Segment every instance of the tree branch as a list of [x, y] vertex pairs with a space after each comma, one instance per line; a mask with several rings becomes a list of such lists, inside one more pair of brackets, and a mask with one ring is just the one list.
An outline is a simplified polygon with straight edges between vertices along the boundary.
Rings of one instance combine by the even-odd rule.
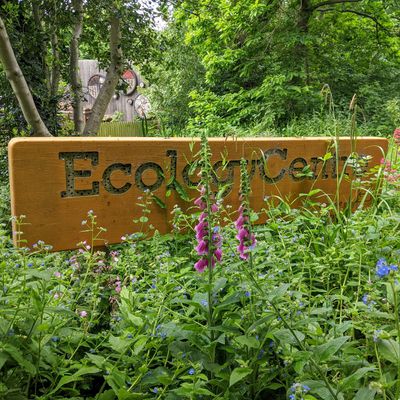
[[312, 12], [321, 7], [344, 3], [351, 3], [360, 2], [363, 0], [327, 0], [329, 1], [324, 1], [313, 6], [307, 9], [307, 11]]
[[345, 9], [328, 8], [326, 9], [320, 10], [320, 12], [331, 12], [329, 11], [344, 13], [350, 13], [364, 17], [370, 19], [375, 22], [375, 24], [381, 28], [381, 29], [386, 31], [387, 33], [391, 34], [392, 32], [379, 22], [379, 20], [374, 16], [364, 12], [355, 10]]
[[110, 55], [111, 63], [106, 75], [104, 84], [101, 88], [93, 106], [91, 114], [83, 132], [83, 135], [96, 135], [98, 131], [107, 108], [111, 100], [123, 70], [122, 58], [121, 39], [121, 29], [120, 24], [121, 22], [118, 16], [113, 14], [110, 19]]

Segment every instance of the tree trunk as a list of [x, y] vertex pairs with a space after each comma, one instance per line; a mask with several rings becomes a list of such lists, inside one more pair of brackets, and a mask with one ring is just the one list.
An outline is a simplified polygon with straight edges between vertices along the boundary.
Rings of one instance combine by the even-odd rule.
[[17, 61], [13, 50], [2, 18], [0, 16], [0, 59], [4, 67], [5, 72], [19, 103], [25, 119], [32, 128], [33, 130], [34, 136], [52, 136], [43, 122], [39, 114], [26, 81]]
[[44, 37], [42, 18], [43, 18], [43, 11], [41, 8], [41, 4], [36, 0], [32, 0], [32, 10], [33, 18], [35, 22], [35, 28], [39, 33], [37, 37], [41, 39], [38, 44], [38, 48], [40, 49], [40, 58], [41, 68], [43, 71], [45, 78], [44, 80], [47, 86], [48, 91], [51, 92], [51, 73], [48, 65], [46, 61], [47, 49], [48, 43]]
[[72, 39], [70, 45], [70, 75], [72, 95], [74, 129], [77, 134], [81, 135], [83, 132], [85, 123], [84, 120], [82, 100], [82, 84], [79, 73], [79, 42], [83, 26], [83, 0], [73, 0], [73, 4], [75, 17], [75, 22]]
[[121, 39], [120, 20], [116, 15], [112, 15], [110, 19], [110, 53], [111, 63], [106, 76], [105, 81], [94, 103], [90, 117], [86, 124], [84, 131], [84, 135], [96, 135], [98, 131], [107, 108], [115, 91], [116, 86], [122, 74], [122, 58]]
[[[311, 4], [310, 0], [301, 0], [301, 2], [297, 24], [299, 31], [300, 35], [304, 38], [308, 33], [308, 26], [312, 11], [310, 10]], [[309, 85], [310, 81], [309, 60], [309, 54], [307, 44], [303, 43], [299, 43], [296, 47], [296, 57], [301, 64], [302, 61], [304, 68], [305, 80], [305, 84]]]
[[58, 37], [55, 31], [52, 33], [51, 40], [52, 54], [53, 56], [51, 76], [51, 81], [50, 92], [52, 100], [56, 98], [58, 92], [61, 73], [60, 72], [60, 56], [58, 46]]

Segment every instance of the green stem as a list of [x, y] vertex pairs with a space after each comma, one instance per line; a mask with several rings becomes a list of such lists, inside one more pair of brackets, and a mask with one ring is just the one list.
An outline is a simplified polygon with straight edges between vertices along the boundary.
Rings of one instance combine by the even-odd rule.
[[[400, 329], [399, 312], [398, 305], [397, 294], [394, 282], [393, 283], [393, 279], [390, 283], [392, 288], [394, 305], [395, 321], [397, 333], [397, 340], [400, 341]], [[396, 395], [395, 398], [398, 399], [400, 398], [400, 360], [398, 360], [397, 371]]]

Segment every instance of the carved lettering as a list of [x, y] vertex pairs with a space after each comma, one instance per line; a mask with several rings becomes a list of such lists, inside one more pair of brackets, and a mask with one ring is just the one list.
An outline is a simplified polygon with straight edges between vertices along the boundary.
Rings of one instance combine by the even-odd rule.
[[[306, 176], [299, 176], [295, 174], [301, 172], [302, 172], [305, 167], [307, 166], [307, 161], [303, 158], [300, 157], [293, 159], [289, 167], [289, 176], [295, 181], [301, 181], [307, 178]], [[300, 164], [300, 166], [296, 166], [296, 164]]]
[[66, 190], [61, 192], [61, 197], [77, 197], [86, 196], [99, 195], [99, 182], [96, 181], [92, 183], [91, 189], [77, 190], [75, 188], [75, 177], [84, 178], [91, 176], [91, 170], [74, 170], [74, 160], [91, 160], [91, 165], [94, 166], [98, 165], [99, 159], [98, 152], [60, 152], [58, 158], [65, 161], [66, 189]]
[[122, 194], [126, 192], [131, 188], [132, 184], [129, 182], [125, 183], [123, 186], [118, 188], [113, 185], [111, 181], [111, 176], [114, 171], [118, 170], [122, 171], [126, 175], [131, 175], [131, 164], [116, 163], [107, 167], [104, 172], [102, 179], [102, 183], [104, 187], [109, 193], [116, 194]]
[[[153, 162], [149, 162], [141, 165], [137, 168], [135, 175], [135, 181], [136, 185], [140, 190], [144, 191], [148, 191], [152, 192], [160, 188], [164, 180], [164, 174], [161, 166]], [[145, 184], [142, 177], [143, 173], [149, 169], [156, 171], [157, 179], [153, 184], [149, 185]]]
[[286, 160], [287, 158], [287, 149], [272, 148], [264, 152], [264, 160], [260, 160], [259, 163], [260, 174], [263, 179], [268, 183], [273, 184], [281, 180], [285, 174], [287, 169], [283, 168], [282, 168], [278, 175], [274, 177], [270, 177], [265, 170], [268, 166], [268, 161], [270, 157], [275, 156], [279, 156], [282, 160]]

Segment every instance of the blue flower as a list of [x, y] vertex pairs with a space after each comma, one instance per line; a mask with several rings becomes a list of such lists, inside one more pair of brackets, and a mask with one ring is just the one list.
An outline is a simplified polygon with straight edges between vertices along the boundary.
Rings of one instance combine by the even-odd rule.
[[55, 336], [54, 335], [51, 339], [52, 342], [57, 342], [61, 339], [59, 337]]
[[303, 385], [302, 388], [304, 392], [307, 392], [311, 390], [312, 389], [308, 386], [306, 385]]
[[295, 398], [296, 398], [294, 394], [290, 394], [288, 398], [290, 400], [295, 400]]
[[388, 275], [389, 275], [390, 271], [397, 271], [399, 267], [393, 264], [389, 266], [384, 258], [382, 258], [378, 260], [376, 264], [376, 275], [380, 278], [382, 278]]
[[245, 294], [246, 297], [250, 297], [251, 295], [252, 294], [248, 291], [246, 291]]
[[368, 298], [369, 298], [368, 294], [364, 294], [362, 298], [362, 302], [366, 305], [368, 304]]
[[152, 392], [157, 394], [158, 392], [158, 388], [156, 387], [155, 386], [152, 390]]
[[207, 306], [208, 304], [207, 300], [203, 300], [205, 299], [201, 300], [201, 304], [204, 306]]
[[375, 330], [373, 337], [373, 341], [375, 342], [379, 342], [378, 341], [380, 337], [380, 333], [381, 335], [382, 330], [378, 329], [379, 330]]
[[194, 375], [195, 373], [195, 369], [194, 368], [190, 368], [188, 372], [189, 375]]

